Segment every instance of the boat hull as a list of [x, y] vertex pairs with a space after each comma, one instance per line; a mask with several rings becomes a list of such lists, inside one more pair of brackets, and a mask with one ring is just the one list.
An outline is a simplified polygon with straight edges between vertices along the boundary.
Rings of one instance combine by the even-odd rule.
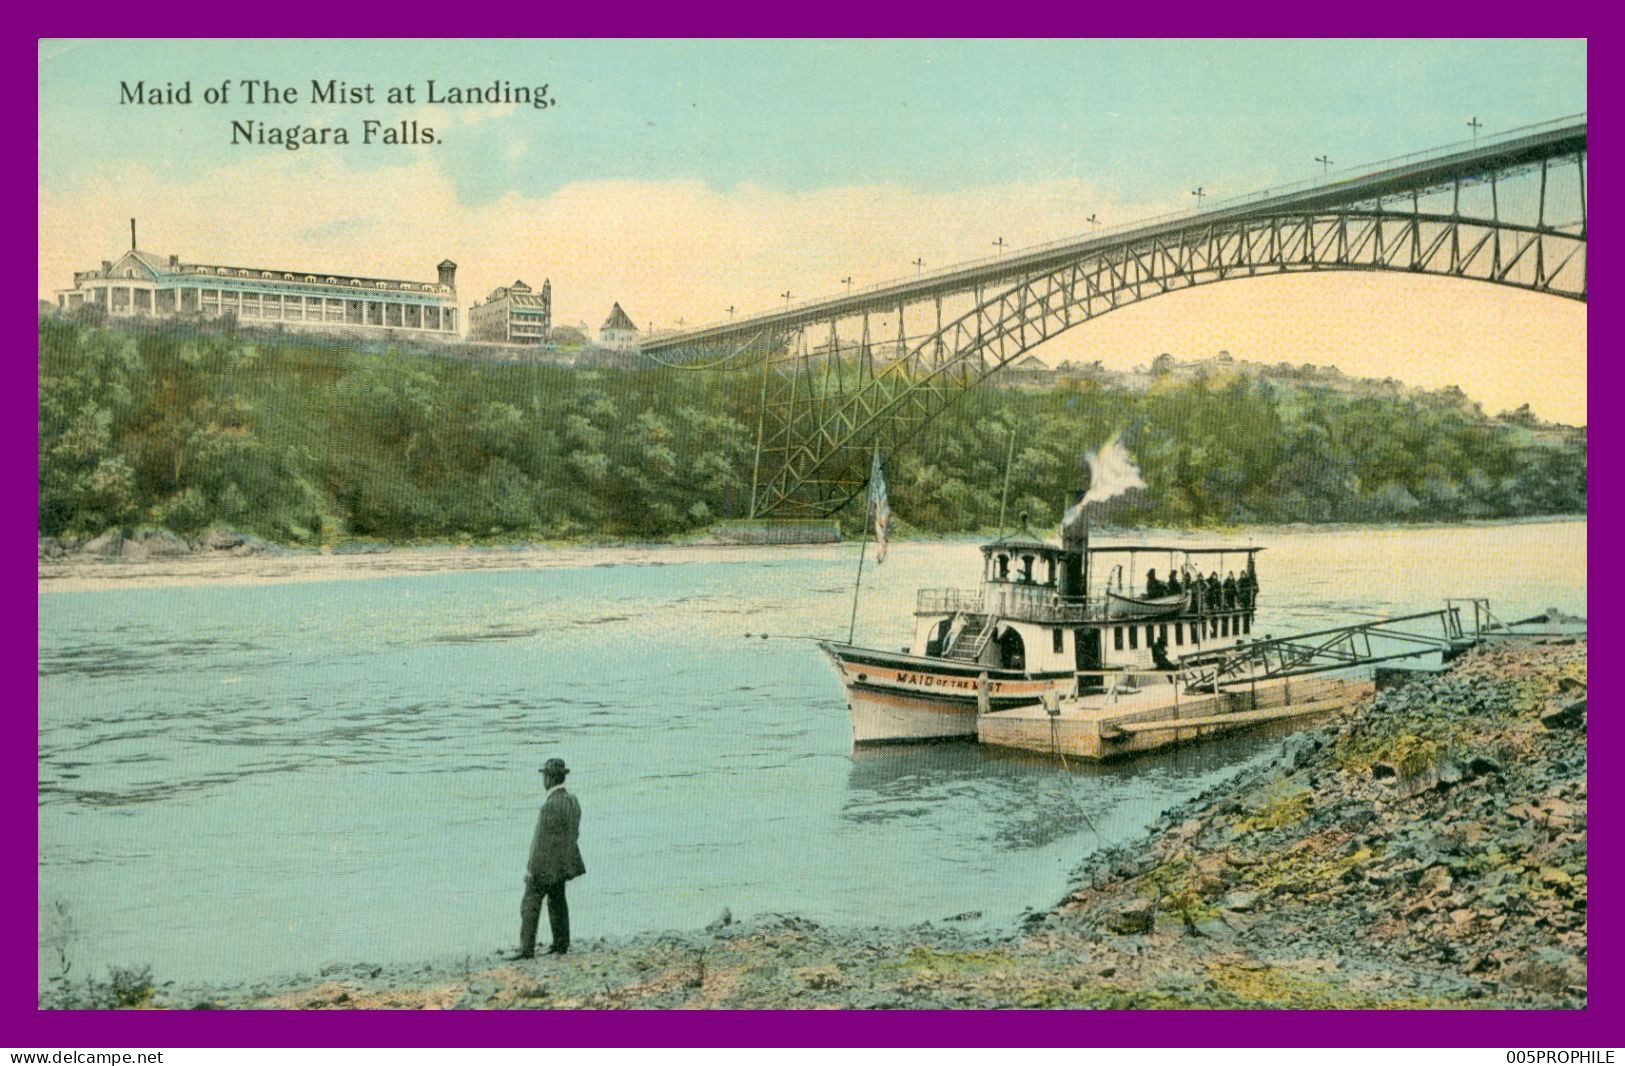
[[1067, 696], [1075, 689], [1076, 681], [1073, 671], [1034, 674], [826, 642], [820, 645], [837, 668], [846, 689], [855, 745], [974, 738], [977, 732], [978, 698], [982, 674], [987, 676], [989, 709], [1000, 710], [1037, 702], [1050, 690]]

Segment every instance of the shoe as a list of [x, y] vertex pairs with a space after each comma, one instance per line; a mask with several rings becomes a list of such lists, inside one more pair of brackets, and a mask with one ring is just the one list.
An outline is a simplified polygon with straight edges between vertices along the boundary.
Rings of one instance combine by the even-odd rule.
[[516, 961], [534, 959], [534, 951], [517, 951], [505, 956], [506, 961]]
[[547, 953], [553, 955], [560, 955], [567, 954], [569, 950], [569, 945], [567, 944], [554, 944], [549, 948]]

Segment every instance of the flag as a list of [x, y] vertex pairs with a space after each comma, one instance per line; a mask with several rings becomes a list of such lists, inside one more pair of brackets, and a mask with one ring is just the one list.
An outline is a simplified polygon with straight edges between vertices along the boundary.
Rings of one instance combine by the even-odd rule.
[[884, 562], [889, 540], [889, 528], [891, 517], [886, 484], [882, 470], [879, 454], [877, 450], [874, 454], [870, 478], [868, 504], [875, 531], [877, 547], [876, 562]]

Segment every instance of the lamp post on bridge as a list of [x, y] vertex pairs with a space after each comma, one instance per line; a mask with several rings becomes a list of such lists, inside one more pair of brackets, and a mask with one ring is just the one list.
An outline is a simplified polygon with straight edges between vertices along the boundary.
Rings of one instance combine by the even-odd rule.
[[1002, 252], [1006, 242], [1002, 236], [1001, 236], [991, 244], [997, 249], [996, 253], [996, 257], [1002, 257]]
[[1086, 220], [1090, 225], [1092, 230], [1097, 229], [1101, 224], [1099, 219], [1097, 213], [1092, 213]]
[[1198, 202], [1198, 208], [1199, 210], [1202, 199], [1207, 195], [1203, 186], [1199, 186], [1191, 191], [1191, 195], [1197, 198]]
[[915, 265], [917, 269], [917, 276], [923, 274], [924, 261], [922, 257], [912, 261], [912, 265]]
[[1329, 173], [1329, 168], [1332, 162], [1326, 154], [1315, 158], [1315, 161], [1319, 163], [1323, 166], [1323, 177]]
[[846, 286], [848, 294], [850, 297], [854, 280], [851, 275], [841, 279], [841, 283]]
[[1482, 124], [1474, 115], [1466, 125], [1472, 130], [1472, 138], [1475, 144], [1478, 135], [1478, 131], [1482, 128]]
[[731, 320], [734, 316], [736, 307], [731, 305], [725, 310]]
[[781, 294], [786, 303], [786, 310], [788, 311], [790, 307], [792, 296], [791, 291], [787, 290]]

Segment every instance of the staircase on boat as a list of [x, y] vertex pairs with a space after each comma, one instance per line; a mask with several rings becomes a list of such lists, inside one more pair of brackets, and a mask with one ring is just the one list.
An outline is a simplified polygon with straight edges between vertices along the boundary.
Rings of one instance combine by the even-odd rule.
[[966, 613], [963, 625], [959, 628], [946, 653], [945, 658], [958, 661], [973, 662], [979, 660], [996, 628], [996, 619], [991, 615]]

